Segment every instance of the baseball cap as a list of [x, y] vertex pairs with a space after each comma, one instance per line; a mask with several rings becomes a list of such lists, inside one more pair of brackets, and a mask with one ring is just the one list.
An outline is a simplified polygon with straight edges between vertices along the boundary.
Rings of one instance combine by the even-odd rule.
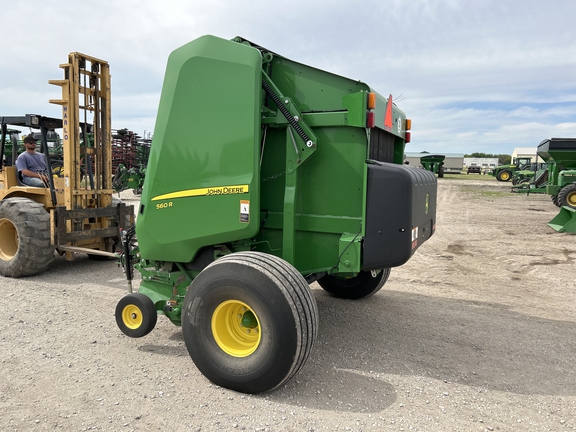
[[24, 138], [24, 143], [36, 143], [37, 141], [32, 134], [30, 134]]

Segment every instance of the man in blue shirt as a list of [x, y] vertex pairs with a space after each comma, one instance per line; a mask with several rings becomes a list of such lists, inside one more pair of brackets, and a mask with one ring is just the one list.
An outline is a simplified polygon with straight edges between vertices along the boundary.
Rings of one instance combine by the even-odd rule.
[[26, 151], [18, 156], [16, 163], [17, 170], [22, 173], [22, 183], [30, 186], [39, 187], [45, 187], [48, 183], [46, 164], [44, 155], [36, 152], [36, 140], [31, 133], [24, 140], [24, 144]]

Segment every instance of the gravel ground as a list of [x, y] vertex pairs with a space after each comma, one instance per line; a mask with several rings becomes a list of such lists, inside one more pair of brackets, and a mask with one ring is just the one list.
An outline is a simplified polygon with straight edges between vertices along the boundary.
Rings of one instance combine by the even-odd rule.
[[[161, 316], [154, 331], [142, 339], [129, 339], [115, 325], [114, 307], [126, 290], [123, 274], [114, 261], [96, 262], [80, 254], [72, 263], [59, 258], [45, 274], [21, 279], [0, 278], [0, 289], [5, 298], [0, 307], [0, 423], [5, 431], [52, 430], [149, 430], [360, 431], [392, 430], [436, 431], [556, 431], [576, 429], [576, 372], [574, 366], [576, 321], [574, 263], [576, 259], [576, 236], [554, 232], [546, 223], [558, 213], [547, 195], [510, 195], [509, 185], [492, 181], [439, 178], [437, 232], [404, 267], [393, 269], [389, 282], [376, 296], [358, 301], [344, 301], [330, 297], [316, 284], [311, 285], [320, 313], [319, 337], [313, 352], [302, 372], [281, 389], [260, 395], [245, 395], [212, 385], [197, 370], [188, 355], [180, 329]], [[137, 204], [131, 191], [122, 195]]]

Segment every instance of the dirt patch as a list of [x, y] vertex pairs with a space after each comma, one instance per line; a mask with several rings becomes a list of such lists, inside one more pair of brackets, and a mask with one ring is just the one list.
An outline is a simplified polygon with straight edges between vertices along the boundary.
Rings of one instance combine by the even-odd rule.
[[[153, 333], [141, 339], [129, 339], [116, 328], [113, 309], [126, 288], [122, 272], [114, 262], [95, 262], [81, 256], [72, 263], [59, 258], [46, 274], [23, 279], [0, 279], [4, 301], [0, 307], [0, 420], [3, 430], [251, 430], [272, 431], [481, 430], [573, 430], [576, 426], [576, 338], [575, 235], [555, 233], [546, 223], [558, 213], [547, 195], [510, 195], [509, 184], [479, 180], [457, 180], [439, 179], [437, 232], [405, 266], [393, 269], [388, 283], [378, 295], [359, 301], [342, 301], [329, 296], [316, 284], [312, 285], [320, 313], [320, 335], [310, 359], [301, 373], [278, 391], [255, 396], [243, 395], [212, 385], [196, 369], [188, 355], [180, 330], [161, 316]], [[122, 197], [137, 204], [131, 192], [125, 192]]]

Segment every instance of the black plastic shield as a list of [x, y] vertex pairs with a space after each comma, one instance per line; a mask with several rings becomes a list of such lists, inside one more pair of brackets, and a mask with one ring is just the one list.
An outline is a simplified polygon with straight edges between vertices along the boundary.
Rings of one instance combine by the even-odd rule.
[[367, 205], [363, 263], [364, 270], [373, 270], [403, 265], [412, 256], [419, 246], [431, 237], [435, 229], [436, 217], [437, 183], [436, 177], [429, 171], [402, 165], [377, 162], [368, 166]]

